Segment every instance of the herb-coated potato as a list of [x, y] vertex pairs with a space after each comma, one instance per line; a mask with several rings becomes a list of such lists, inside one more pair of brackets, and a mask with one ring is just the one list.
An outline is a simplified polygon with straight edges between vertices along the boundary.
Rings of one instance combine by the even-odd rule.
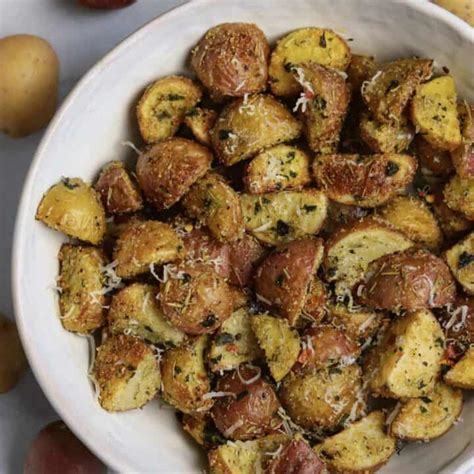
[[463, 240], [457, 243], [446, 252], [446, 260], [454, 276], [468, 294], [474, 295], [474, 232], [473, 232]]
[[216, 388], [218, 392], [223, 392], [229, 395], [217, 398], [211, 411], [212, 418], [220, 432], [227, 438], [234, 440], [247, 440], [261, 437], [270, 433], [281, 425], [281, 419], [277, 414], [280, 404], [272, 386], [260, 376], [260, 369], [245, 364], [236, 370], [228, 373], [219, 379]]
[[474, 104], [469, 105], [465, 103], [458, 106], [459, 116], [461, 122], [462, 138], [462, 144], [457, 148], [451, 152], [451, 158], [458, 175], [463, 178], [474, 178], [474, 121], [473, 117], [474, 113]]
[[99, 390], [99, 403], [106, 411], [124, 411], [142, 407], [155, 396], [160, 387], [161, 376], [158, 363], [152, 348], [136, 337], [120, 334], [111, 336], [98, 348], [92, 373], [93, 379], [96, 383]]
[[347, 81], [351, 86], [352, 92], [354, 96], [359, 97], [361, 92], [361, 87], [363, 82], [371, 78], [375, 73], [376, 64], [374, 58], [375, 57], [355, 54], [352, 54], [351, 60], [346, 72], [348, 76]]
[[210, 131], [213, 127], [217, 118], [217, 112], [212, 109], [194, 107], [187, 112], [184, 119], [184, 123], [188, 126], [197, 141], [203, 145], [210, 146], [211, 144], [211, 140]]
[[231, 96], [243, 96], [250, 93], [256, 93], [265, 89], [268, 73], [267, 61], [270, 51], [268, 43], [264, 34], [255, 24], [245, 23], [222, 23], [208, 30], [192, 51], [191, 64], [199, 79], [212, 93]]
[[307, 289], [307, 295], [301, 313], [302, 318], [315, 322], [321, 321], [327, 313], [327, 309], [326, 305], [328, 298], [327, 290], [324, 283], [315, 275], [312, 280], [311, 280]]
[[384, 204], [401, 191], [413, 180], [417, 166], [416, 160], [410, 155], [386, 153], [388, 154], [361, 155], [355, 154], [336, 154], [318, 155], [313, 163], [313, 170], [317, 183], [330, 199], [343, 204], [356, 205], [362, 207], [375, 207]]
[[269, 70], [269, 80], [272, 93], [278, 96], [296, 96], [301, 90], [301, 86], [295, 79], [292, 73], [295, 67], [312, 62], [336, 69], [345, 70], [348, 66], [351, 59], [350, 49], [345, 40], [330, 29], [314, 28], [304, 28], [293, 31], [279, 40], [271, 56]]
[[325, 221], [327, 214], [328, 199], [322, 192], [312, 189], [298, 191], [284, 191], [276, 193], [271, 193], [258, 196], [246, 194], [241, 196], [241, 202], [245, 228], [261, 242], [274, 245], [317, 234]]
[[105, 315], [104, 311], [105, 301], [105, 296], [103, 292], [104, 278], [102, 271], [105, 261], [105, 257], [102, 251], [98, 248], [83, 246], [75, 246], [68, 244], [63, 244], [58, 255], [60, 270], [58, 280], [60, 317], [63, 327], [70, 331], [86, 334], [100, 328], [105, 322]]
[[444, 196], [447, 206], [453, 210], [459, 212], [467, 219], [474, 222], [474, 178], [462, 178], [457, 175], [455, 175], [446, 185], [443, 191]]
[[140, 132], [144, 141], [148, 143], [154, 143], [169, 138], [175, 134], [183, 121], [186, 113], [191, 109], [200, 101], [202, 94], [201, 88], [188, 78], [181, 76], [167, 76], [156, 81], [147, 87], [137, 106], [137, 116]]
[[470, 348], [458, 362], [448, 371], [444, 377], [444, 381], [449, 385], [466, 389], [474, 390], [474, 348]]
[[159, 210], [167, 209], [180, 200], [193, 184], [207, 172], [213, 159], [212, 154], [208, 149], [197, 143], [183, 138], [175, 137], [159, 143], [149, 148], [147, 152], [139, 156], [137, 163], [136, 172], [139, 185], [147, 200]]
[[260, 194], [294, 188], [301, 188], [310, 183], [311, 179], [310, 170], [310, 160], [308, 155], [303, 151], [295, 147], [286, 145], [277, 145], [258, 154], [247, 166], [244, 177], [244, 182], [246, 191], [251, 194]]
[[194, 414], [209, 410], [212, 407], [213, 401], [205, 396], [210, 390], [210, 382], [204, 362], [204, 353], [208, 341], [207, 336], [201, 336], [185, 345], [167, 350], [163, 355], [160, 363], [162, 378], [162, 387], [163, 399], [182, 412], [189, 414]]
[[270, 95], [257, 94], [247, 98], [234, 100], [221, 112], [211, 133], [213, 148], [219, 159], [224, 165], [229, 166], [251, 157], [265, 148], [271, 147], [280, 143], [292, 140], [298, 137], [301, 132], [301, 125], [283, 105]]
[[423, 135], [416, 135], [414, 143], [415, 145], [416, 155], [419, 161], [421, 172], [426, 175], [445, 176], [452, 174], [454, 170], [453, 163], [450, 154], [445, 150], [440, 150], [432, 145], [424, 139]]
[[79, 178], [63, 178], [60, 182], [52, 186], [44, 195], [37, 209], [36, 219], [41, 221], [51, 228], [83, 241], [98, 244], [102, 241], [106, 230], [105, 213], [97, 192]]
[[180, 257], [183, 252], [183, 243], [171, 226], [167, 224], [157, 221], [147, 221], [141, 222], [131, 222], [120, 234], [116, 242], [114, 249], [114, 258], [117, 262], [116, 272], [119, 277], [124, 278], [131, 278], [143, 273], [149, 272], [154, 265], [158, 265], [173, 261]]

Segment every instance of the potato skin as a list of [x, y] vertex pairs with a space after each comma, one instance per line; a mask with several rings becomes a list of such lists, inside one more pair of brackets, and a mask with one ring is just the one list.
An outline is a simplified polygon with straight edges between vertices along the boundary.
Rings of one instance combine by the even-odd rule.
[[203, 177], [210, 167], [213, 158], [211, 152], [206, 148], [190, 140], [176, 137], [161, 142], [149, 148], [147, 152], [139, 156], [137, 163], [136, 172], [139, 185], [147, 200], [159, 210], [167, 209], [180, 200], [189, 189], [199, 178]]
[[445, 201], [449, 208], [460, 213], [467, 219], [474, 222], [474, 178], [462, 178], [457, 175], [455, 175], [446, 185], [443, 191]]
[[474, 295], [474, 232], [471, 232], [467, 237], [453, 246], [453, 247], [446, 251], [445, 257], [451, 271], [456, 279], [468, 294]]
[[247, 440], [261, 437], [273, 431], [281, 425], [281, 419], [277, 414], [280, 404], [272, 386], [261, 378], [251, 383], [244, 383], [241, 379], [248, 381], [258, 374], [257, 370], [248, 365], [241, 365], [238, 371], [232, 371], [220, 378], [217, 384], [217, 391], [228, 392], [236, 395], [217, 398], [211, 411], [212, 418], [220, 432], [226, 437], [233, 440]]

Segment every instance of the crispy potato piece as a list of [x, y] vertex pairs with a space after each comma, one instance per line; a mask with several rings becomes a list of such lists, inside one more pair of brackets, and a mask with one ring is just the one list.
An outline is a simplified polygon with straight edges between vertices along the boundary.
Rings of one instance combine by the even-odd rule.
[[201, 414], [192, 414], [194, 415], [186, 414], [182, 414], [181, 425], [184, 431], [188, 433], [200, 446], [204, 446], [205, 442], [206, 431], [208, 424], [209, 420], [209, 416], [207, 413]]
[[212, 93], [230, 96], [243, 96], [250, 93], [256, 93], [265, 89], [268, 73], [267, 63], [270, 50], [266, 37], [257, 25], [249, 23], [222, 23], [208, 30], [192, 51], [191, 64], [199, 79]]
[[455, 211], [459, 212], [467, 219], [474, 222], [474, 178], [462, 178], [455, 174], [446, 185], [443, 191], [445, 201], [448, 207]]
[[251, 327], [257, 338], [259, 346], [263, 349], [270, 372], [275, 381], [278, 382], [284, 378], [289, 372], [297, 360], [300, 350], [300, 341], [298, 333], [290, 328], [287, 321], [267, 315], [256, 315], [251, 317]]
[[428, 175], [441, 176], [443, 177], [452, 174], [454, 170], [453, 163], [449, 152], [434, 147], [424, 139], [422, 135], [417, 135], [414, 142], [415, 144], [416, 155], [419, 160], [421, 171], [424, 174]]
[[370, 80], [363, 83], [361, 89], [362, 97], [368, 108], [373, 115], [379, 122], [386, 123], [399, 123], [405, 107], [420, 83], [429, 79], [432, 74], [432, 67], [433, 61], [429, 59], [399, 59], [382, 65], [378, 71], [372, 76]]
[[346, 72], [348, 76], [347, 81], [351, 86], [352, 92], [355, 96], [359, 96], [363, 82], [368, 80], [376, 73], [376, 66], [374, 58], [375, 57], [362, 55], [352, 54], [351, 60]]
[[471, 232], [465, 239], [457, 243], [446, 252], [446, 260], [454, 276], [468, 294], [474, 295], [474, 232]]
[[401, 318], [394, 320], [385, 332], [379, 344], [374, 348], [365, 371], [368, 378], [371, 391], [376, 395], [393, 398], [409, 398], [425, 396], [432, 392], [441, 369], [441, 361], [443, 357], [445, 338], [441, 326], [431, 312], [427, 310], [419, 310]]
[[136, 337], [121, 334], [111, 336], [98, 348], [92, 373], [93, 380], [97, 383], [99, 390], [99, 403], [106, 411], [124, 411], [142, 407], [155, 396], [159, 389], [161, 380], [159, 366], [154, 353], [148, 345]]
[[105, 261], [105, 256], [101, 250], [97, 248], [84, 246], [75, 246], [68, 244], [63, 244], [58, 255], [60, 266], [60, 271], [57, 283], [59, 290], [59, 303], [61, 323], [66, 330], [83, 334], [87, 334], [103, 326], [105, 322], [105, 295], [103, 294], [104, 278], [102, 271]]
[[189, 128], [198, 142], [209, 147], [211, 144], [211, 138], [210, 131], [213, 127], [217, 118], [217, 112], [212, 109], [194, 107], [187, 112], [184, 119], [184, 122]]
[[439, 381], [428, 396], [410, 399], [402, 403], [400, 409], [390, 425], [390, 434], [399, 438], [414, 441], [423, 441], [432, 440], [441, 436], [449, 430], [460, 415], [463, 404], [463, 398], [462, 391], [458, 389], [454, 389]]
[[286, 145], [277, 145], [258, 154], [247, 166], [244, 177], [244, 182], [246, 191], [251, 194], [260, 194], [287, 189], [301, 188], [310, 183], [311, 179], [310, 170], [310, 160], [308, 155], [303, 151], [295, 147]]
[[326, 462], [331, 472], [349, 474], [367, 474], [374, 473], [383, 466], [396, 451], [396, 442], [395, 438], [385, 433], [385, 414], [381, 411], [374, 411], [362, 419], [350, 425], [341, 432], [326, 439], [314, 448], [315, 452]]
[[143, 273], [149, 272], [154, 265], [158, 265], [173, 261], [179, 258], [183, 252], [183, 243], [174, 230], [167, 224], [157, 221], [141, 221], [129, 223], [120, 234], [116, 242], [114, 249], [114, 258], [117, 262], [116, 272], [119, 277], [126, 278], [131, 278]]
[[159, 307], [156, 297], [157, 292], [153, 286], [140, 283], [134, 283], [122, 289], [112, 297], [112, 301], [108, 315], [108, 328], [113, 333], [123, 333], [139, 337], [153, 343], [161, 343], [172, 346], [179, 346], [185, 339], [185, 334], [170, 325], [163, 315]]
[[420, 199], [410, 196], [399, 196], [394, 198], [383, 208], [379, 212], [379, 216], [401, 231], [406, 235], [414, 242], [419, 243], [432, 250], [436, 250], [440, 248], [443, 240], [442, 232], [435, 217], [426, 203]]
[[367, 207], [376, 207], [384, 204], [401, 191], [413, 180], [417, 166], [416, 160], [410, 155], [389, 153], [385, 154], [364, 155], [352, 154], [336, 154], [320, 155], [316, 157], [313, 163], [313, 172], [319, 186], [327, 194], [329, 198], [339, 203]]
[[137, 178], [141, 189], [147, 200], [159, 210], [167, 209], [180, 200], [193, 184], [206, 174], [211, 164], [213, 157], [211, 152], [206, 148], [190, 140], [176, 137], [154, 145], [145, 153], [139, 156], [136, 169]]
[[442, 150], [453, 150], [461, 145], [462, 139], [456, 102], [457, 98], [455, 83], [452, 76], [441, 76], [419, 86], [415, 94], [411, 103], [411, 114], [412, 120], [416, 127], [423, 135], [424, 139], [435, 147]]
[[143, 201], [137, 186], [131, 179], [124, 166], [120, 161], [112, 161], [103, 168], [94, 187], [100, 195], [103, 205], [107, 212], [111, 214], [133, 212], [140, 210], [143, 206]]
[[355, 285], [364, 274], [371, 262], [382, 256], [406, 249], [412, 246], [412, 242], [404, 235], [385, 222], [379, 219], [369, 217], [343, 226], [328, 239], [325, 246], [325, 254], [323, 265], [327, 281], [336, 283], [336, 293], [341, 294]]
[[192, 108], [201, 100], [202, 92], [200, 87], [189, 79], [183, 76], [172, 75], [160, 79], [148, 86], [141, 98], [137, 106], [137, 116], [140, 132], [144, 141], [148, 143], [154, 143], [172, 137], [177, 131], [180, 125], [184, 120], [186, 112]]
[[215, 172], [208, 172], [206, 175], [195, 183], [185, 197], [183, 201], [183, 205], [189, 215], [197, 219], [205, 224], [216, 238], [221, 241], [234, 241], [242, 236], [244, 228], [239, 196], [225, 181], [224, 178]]
[[328, 200], [325, 194], [317, 190], [309, 189], [300, 191], [284, 191], [277, 193], [271, 193], [258, 196], [246, 194], [241, 196], [241, 202], [245, 228], [261, 242], [273, 245], [290, 241], [316, 234], [321, 228], [327, 215]]
[[322, 240], [309, 238], [291, 242], [280, 247], [272, 253], [262, 262], [255, 275], [255, 290], [259, 299], [275, 309], [280, 315], [288, 319], [290, 326], [295, 326], [303, 308], [308, 294], [308, 287], [322, 260], [324, 248]]
[[272, 93], [278, 96], [296, 96], [301, 91], [301, 87], [292, 75], [295, 67], [312, 62], [336, 69], [345, 70], [351, 61], [351, 54], [350, 49], [346, 41], [330, 29], [312, 28], [303, 28], [291, 32], [279, 40], [270, 58], [269, 75], [269, 80]]
[[449, 385], [466, 389], [474, 390], [474, 348], [470, 348], [458, 362], [448, 371], [444, 377], [444, 381]]
[[232, 102], [221, 112], [211, 133], [213, 149], [224, 166], [229, 166], [246, 159], [250, 158], [262, 150], [296, 138], [301, 134], [302, 126], [282, 104], [270, 95], [259, 94], [242, 99], [238, 99]]
[[461, 122], [462, 138], [462, 144], [456, 149], [451, 151], [451, 158], [457, 174], [462, 178], [474, 178], [474, 122], [473, 118], [474, 112], [474, 104], [469, 105], [465, 103], [458, 106], [459, 117]]
[[63, 178], [60, 182], [52, 186], [43, 196], [36, 212], [36, 219], [41, 221], [49, 227], [72, 237], [97, 245], [103, 240], [106, 230], [105, 213], [97, 192], [79, 178]]
[[328, 294], [324, 283], [315, 275], [310, 282], [307, 291], [307, 295], [301, 313], [302, 318], [315, 322], [321, 321], [325, 316], [327, 312], [327, 308]]

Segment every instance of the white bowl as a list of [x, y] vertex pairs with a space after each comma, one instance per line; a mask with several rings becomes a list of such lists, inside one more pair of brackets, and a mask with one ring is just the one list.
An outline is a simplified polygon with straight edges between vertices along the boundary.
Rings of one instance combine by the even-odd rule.
[[[242, 21], [258, 23], [272, 41], [292, 29], [305, 26], [322, 26], [332, 28], [355, 40], [350, 44], [355, 51], [372, 54], [384, 59], [415, 55], [435, 58], [438, 64], [447, 66], [455, 76], [460, 93], [468, 100], [474, 101], [473, 29], [454, 16], [425, 1], [351, 0], [200, 0], [183, 5], [150, 22], [119, 45], [86, 74], [64, 103], [49, 127], [35, 156], [24, 187], [16, 227], [13, 260], [13, 287], [17, 320], [29, 361], [44, 392], [59, 414], [83, 441], [113, 469], [123, 472], [183, 473], [202, 472], [202, 456], [180, 429], [172, 411], [162, 408], [154, 401], [141, 410], [118, 414], [107, 413], [98, 406], [87, 378], [88, 353], [86, 340], [63, 330], [58, 317], [57, 301], [52, 289], [58, 271], [57, 254], [64, 237], [34, 220], [35, 211], [42, 194], [62, 176], [77, 176], [90, 181], [107, 160], [130, 157], [130, 150], [121, 145], [122, 141], [134, 138], [133, 110], [137, 97], [146, 85], [157, 77], [184, 71], [190, 49], [208, 28], [221, 22]], [[474, 404], [471, 399], [464, 408], [463, 421], [442, 438], [427, 445], [411, 445], [399, 456], [394, 456], [384, 473], [426, 473], [439, 471], [464, 473], [473, 472]]]

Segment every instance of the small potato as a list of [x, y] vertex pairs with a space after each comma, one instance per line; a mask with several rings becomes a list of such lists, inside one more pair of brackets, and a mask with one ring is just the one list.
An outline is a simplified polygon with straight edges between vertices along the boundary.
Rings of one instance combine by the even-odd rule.
[[462, 138], [462, 144], [456, 149], [451, 151], [451, 158], [457, 173], [461, 178], [474, 178], [474, 107], [473, 103], [472, 105], [465, 103], [458, 106], [459, 117], [461, 122]]
[[329, 198], [339, 203], [367, 207], [375, 207], [384, 204], [404, 189], [414, 178], [417, 166], [416, 160], [411, 155], [386, 153], [388, 154], [361, 155], [353, 154], [346, 155], [340, 154], [318, 155], [313, 163], [313, 170], [316, 181], [322, 190], [327, 194]]
[[209, 109], [194, 107], [187, 112], [184, 119], [184, 124], [188, 126], [197, 141], [203, 145], [207, 146], [211, 146], [211, 138], [210, 131], [213, 127], [217, 118], [217, 113], [214, 109]]
[[458, 362], [448, 371], [444, 377], [446, 383], [452, 386], [470, 390], [474, 390], [474, 348], [470, 348]]
[[421, 172], [424, 174], [444, 177], [453, 173], [454, 169], [452, 160], [450, 154], [445, 150], [441, 150], [433, 146], [424, 139], [422, 135], [417, 135], [414, 142], [415, 143], [416, 155], [420, 163]]
[[139, 185], [147, 200], [159, 210], [167, 209], [180, 200], [193, 184], [199, 179], [204, 176], [210, 167], [213, 157], [209, 150], [193, 141], [178, 137], [166, 140], [153, 146], [145, 153], [139, 156], [137, 163], [136, 172]]
[[174, 327], [188, 334], [196, 335], [214, 332], [233, 312], [233, 298], [231, 289], [224, 279], [217, 274], [214, 270], [207, 265], [198, 263], [184, 263], [176, 267], [176, 278], [170, 278], [161, 286], [159, 296], [160, 305], [164, 315]]
[[268, 73], [267, 60], [270, 52], [268, 42], [263, 32], [255, 24], [245, 23], [222, 23], [208, 30], [204, 36], [192, 51], [191, 64], [199, 79], [212, 93], [230, 96], [243, 96], [247, 94], [260, 92], [265, 89]]
[[260, 194], [287, 189], [301, 188], [310, 183], [311, 179], [310, 170], [310, 160], [308, 155], [303, 151], [295, 147], [284, 145], [278, 145], [264, 151], [252, 159], [245, 170], [244, 181], [246, 191], [251, 194]]
[[301, 314], [302, 318], [315, 322], [321, 321], [325, 316], [327, 312], [326, 306], [328, 298], [328, 292], [324, 283], [316, 276], [314, 276], [307, 290], [307, 295]]
[[93, 380], [97, 383], [99, 390], [99, 403], [106, 411], [124, 411], [142, 407], [155, 396], [160, 387], [161, 376], [158, 363], [152, 348], [136, 337], [121, 334], [108, 337], [104, 343], [98, 348], [92, 373]]
[[228, 373], [218, 380], [216, 390], [228, 394], [225, 396], [217, 398], [211, 412], [212, 417], [218, 429], [226, 438], [234, 440], [247, 440], [261, 437], [272, 432], [280, 426], [283, 421], [277, 414], [280, 404], [272, 386], [260, 376], [260, 369], [249, 365], [242, 365], [236, 370]]
[[103, 168], [94, 187], [101, 197], [103, 205], [106, 211], [111, 214], [122, 213], [135, 212], [139, 210], [143, 207], [143, 202], [139, 191], [136, 185], [131, 179], [122, 163], [117, 161], [112, 161]]
[[362, 83], [368, 80], [376, 73], [376, 65], [374, 59], [375, 57], [353, 54], [349, 65], [346, 71], [347, 75], [347, 82], [351, 85], [352, 93], [356, 97], [360, 96]]
[[350, 49], [346, 41], [330, 29], [312, 28], [304, 28], [293, 31], [279, 40], [271, 56], [269, 70], [269, 80], [272, 93], [278, 96], [296, 96], [301, 90], [301, 86], [295, 79], [292, 73], [296, 67], [311, 62], [339, 70], [346, 70], [351, 60], [351, 54]]
[[183, 243], [174, 230], [167, 224], [157, 221], [138, 221], [128, 224], [120, 234], [116, 242], [113, 253], [114, 259], [117, 263], [116, 271], [118, 276], [122, 278], [131, 278], [150, 271], [153, 266], [171, 262], [178, 259], [183, 254]]
[[54, 50], [48, 42], [40, 37], [29, 35], [13, 35], [0, 39], [0, 101], [0, 131], [14, 138], [18, 138], [31, 134], [44, 127], [54, 115], [57, 103], [59, 72], [59, 65], [58, 58]]
[[238, 99], [232, 102], [221, 112], [211, 133], [213, 148], [220, 161], [226, 166], [230, 166], [238, 162], [249, 158], [266, 148], [298, 138], [301, 133], [302, 126], [281, 103], [269, 95], [258, 94], [242, 99]]
[[68, 244], [63, 244], [58, 255], [60, 266], [60, 271], [57, 283], [59, 290], [59, 303], [61, 323], [66, 330], [83, 334], [87, 334], [103, 326], [106, 320], [104, 309], [106, 301], [103, 289], [105, 282], [103, 271], [105, 263], [105, 257], [102, 251], [98, 248], [82, 246], [75, 246]]
[[137, 116], [139, 128], [143, 139], [146, 143], [154, 143], [172, 137], [177, 131], [179, 127], [184, 120], [186, 113], [191, 109], [200, 101], [202, 94], [201, 88], [188, 78], [181, 76], [167, 76], [156, 81], [147, 87], [137, 106]]
[[37, 209], [36, 219], [41, 221], [51, 228], [83, 241], [97, 245], [103, 240], [106, 229], [105, 212], [97, 192], [79, 178], [63, 178], [60, 182], [52, 186], [44, 195]]
[[455, 83], [452, 76], [441, 76], [419, 86], [411, 103], [411, 118], [418, 131], [422, 133], [425, 140], [436, 148], [443, 150], [453, 150], [461, 145], [462, 139], [456, 102], [457, 98]]
[[259, 299], [275, 309], [280, 315], [288, 320], [291, 326], [295, 326], [299, 318], [308, 294], [307, 290], [321, 262], [323, 255], [323, 243], [321, 239], [308, 239], [298, 240], [281, 246], [272, 253], [262, 262], [255, 275], [255, 290]]
[[225, 181], [224, 178], [215, 172], [208, 172], [205, 176], [196, 182], [190, 189], [183, 201], [183, 205], [187, 213], [191, 216], [206, 224], [213, 236], [222, 242], [234, 241], [242, 236], [244, 230], [244, 226], [239, 196]]
[[446, 251], [446, 260], [452, 273], [457, 280], [468, 294], [474, 295], [474, 231], [464, 239]]
[[210, 382], [204, 362], [204, 352], [206, 348], [208, 340], [206, 336], [201, 336], [188, 344], [177, 348], [170, 349], [164, 353], [161, 360], [162, 386], [163, 399], [182, 412], [188, 414], [192, 414], [201, 413], [210, 409], [213, 404], [212, 399], [206, 397], [210, 390]]
[[474, 178], [462, 178], [457, 175], [455, 175], [446, 185], [443, 192], [446, 204], [449, 208], [462, 214], [467, 219], [474, 222]]

